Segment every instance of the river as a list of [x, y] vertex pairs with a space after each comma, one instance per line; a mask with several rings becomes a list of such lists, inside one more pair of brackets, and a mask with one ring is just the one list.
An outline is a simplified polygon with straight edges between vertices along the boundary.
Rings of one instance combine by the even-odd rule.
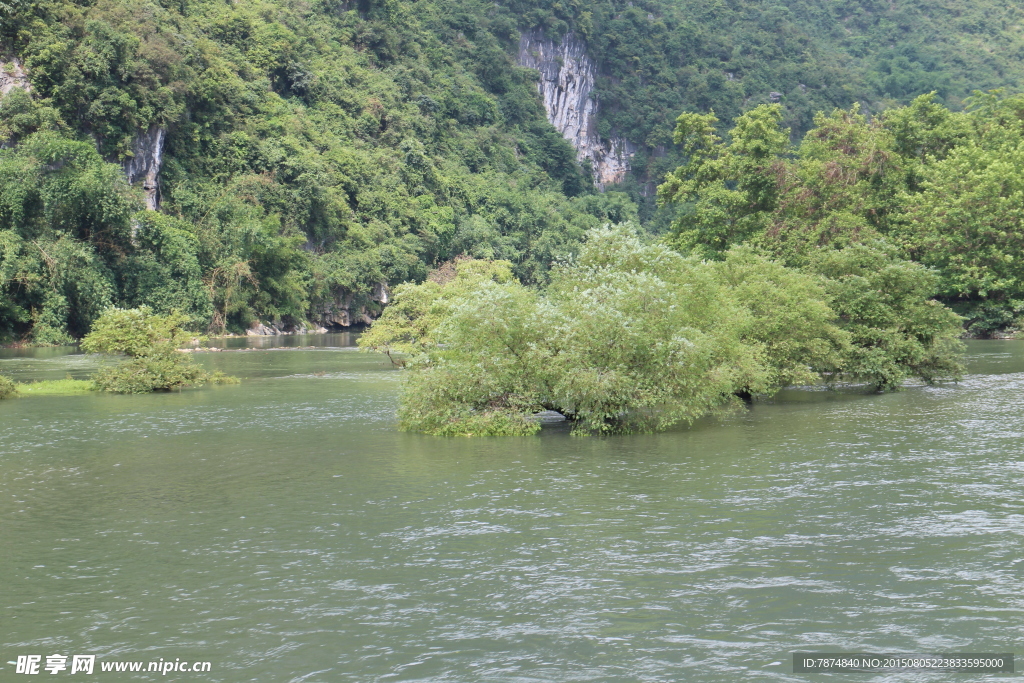
[[[527, 438], [448, 439], [398, 433], [393, 422], [400, 375], [379, 358], [353, 350], [350, 334], [287, 340], [299, 350], [239, 349], [247, 340], [233, 340], [223, 352], [195, 355], [204, 365], [245, 378], [241, 385], [141, 396], [24, 397], [0, 402], [0, 681], [21, 680], [12, 662], [22, 655], [93, 654], [100, 661], [209, 661], [210, 673], [103, 675], [111, 680], [430, 682], [650, 681], [965, 680], [963, 675], [929, 673], [877, 675], [793, 674], [791, 652], [1024, 652], [1024, 341], [976, 341], [969, 343], [969, 376], [958, 385], [910, 388], [883, 396], [850, 391], [790, 391], [731, 416], [656, 435], [580, 439], [558, 424]], [[85, 376], [95, 368], [95, 357], [38, 349], [0, 352], [0, 372], [20, 380]]]

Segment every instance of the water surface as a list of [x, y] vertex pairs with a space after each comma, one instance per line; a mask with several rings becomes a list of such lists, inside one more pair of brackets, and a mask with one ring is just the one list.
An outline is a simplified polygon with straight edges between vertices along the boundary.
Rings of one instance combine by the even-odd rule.
[[[979, 680], [987, 677], [946, 674], [811, 676], [792, 674], [791, 651], [1024, 652], [1024, 341], [971, 342], [969, 378], [957, 385], [911, 388], [891, 395], [795, 390], [730, 417], [655, 436], [576, 438], [559, 426], [546, 427], [538, 438], [446, 439], [397, 433], [393, 424], [400, 374], [379, 359], [345, 347], [352, 338], [328, 337], [290, 341], [302, 350], [230, 350], [196, 355], [204, 365], [246, 378], [242, 385], [146, 396], [25, 397], [0, 403], [0, 680], [20, 680], [8, 662], [23, 654], [97, 654], [100, 660], [209, 660], [210, 674], [176, 674], [181, 681], [616, 681]], [[50, 349], [0, 353], [0, 372], [23, 380], [89, 375], [96, 358]], [[133, 680], [160, 680], [159, 674], [137, 674]]]

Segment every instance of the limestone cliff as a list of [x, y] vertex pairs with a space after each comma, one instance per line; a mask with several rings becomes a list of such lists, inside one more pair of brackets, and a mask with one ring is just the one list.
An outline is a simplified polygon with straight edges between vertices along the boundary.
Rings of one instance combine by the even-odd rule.
[[0, 96], [6, 95], [7, 93], [16, 88], [20, 88], [26, 91], [31, 91], [31, 86], [28, 77], [20, 61], [16, 58], [13, 58], [9, 61], [0, 60]]
[[134, 184], [140, 180], [145, 193], [146, 209], [156, 211], [159, 207], [159, 175], [163, 159], [163, 150], [166, 133], [164, 128], [154, 125], [147, 130], [136, 135], [132, 146], [133, 156], [126, 158], [122, 163], [125, 174], [130, 184]]
[[[159, 175], [163, 160], [163, 151], [166, 134], [165, 128], [155, 125], [144, 131], [140, 131], [133, 140], [132, 151], [133, 155], [125, 159], [122, 163], [123, 170], [130, 184], [141, 182], [145, 193], [146, 209], [157, 210], [159, 206]], [[7, 61], [0, 60], [0, 97], [17, 88], [31, 92], [31, 84], [22, 64], [17, 58], [12, 58]]]
[[318, 325], [333, 329], [349, 327], [353, 325], [370, 324], [379, 313], [383, 306], [390, 302], [390, 292], [386, 282], [375, 283], [371, 293], [362, 295], [338, 293], [334, 300], [324, 302], [319, 306], [315, 306], [311, 314], [311, 320]]
[[596, 77], [596, 65], [586, 52], [586, 42], [570, 32], [557, 44], [538, 30], [522, 32], [517, 59], [520, 65], [537, 70], [540, 74], [538, 85], [548, 119], [577, 150], [577, 157], [581, 162], [589, 161], [593, 171], [595, 183], [602, 191], [605, 185], [621, 182], [630, 168], [630, 160], [637, 150], [637, 146], [621, 137], [602, 142], [597, 130], [597, 118], [598, 104], [591, 96]]

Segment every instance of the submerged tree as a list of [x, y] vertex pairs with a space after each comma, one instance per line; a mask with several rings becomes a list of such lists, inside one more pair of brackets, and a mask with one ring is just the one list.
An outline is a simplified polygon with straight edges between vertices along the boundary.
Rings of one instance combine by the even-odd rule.
[[[437, 435], [528, 434], [539, 428], [530, 415], [544, 409], [557, 411], [574, 421], [575, 431], [600, 433], [660, 430], [738, 405], [738, 398], [769, 394], [792, 384], [849, 379], [866, 381], [878, 389], [891, 388], [912, 374], [930, 381], [957, 377], [956, 316], [927, 300], [929, 280], [918, 272], [890, 268], [870, 249], [866, 254], [837, 252], [836, 260], [820, 264], [821, 273], [788, 268], [747, 248], [730, 249], [718, 262], [683, 256], [665, 245], [646, 245], [629, 226], [591, 231], [578, 256], [555, 267], [550, 284], [543, 290], [527, 288], [510, 277], [505, 264], [467, 260], [456, 263], [450, 277], [435, 277], [422, 285], [408, 285], [397, 291], [395, 302], [360, 342], [365, 349], [405, 353], [404, 364], [409, 371], [399, 407], [400, 427]], [[863, 283], [888, 288], [876, 301], [863, 298], [832, 307]]]
[[809, 269], [824, 276], [830, 304], [839, 316], [839, 324], [850, 337], [851, 344], [835, 374], [835, 379], [842, 378], [869, 382], [878, 390], [893, 390], [909, 377], [918, 377], [928, 382], [962, 377], [965, 369], [961, 360], [964, 346], [960, 339], [962, 318], [933, 298], [939, 287], [939, 275], [921, 265], [895, 257], [893, 248], [881, 243], [874, 245], [857, 244], [842, 250], [821, 250], [815, 254]]

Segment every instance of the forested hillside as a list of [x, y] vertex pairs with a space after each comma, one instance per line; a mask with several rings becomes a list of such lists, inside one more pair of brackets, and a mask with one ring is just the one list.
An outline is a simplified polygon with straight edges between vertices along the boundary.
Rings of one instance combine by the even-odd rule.
[[[241, 332], [255, 323], [350, 325], [378, 313], [394, 283], [423, 279], [430, 268], [459, 254], [512, 261], [517, 279], [527, 284], [545, 281], [551, 262], [572, 252], [585, 231], [605, 223], [640, 219], [659, 226], [635, 178], [656, 182], [683, 160], [670, 141], [679, 112], [715, 110], [724, 128], [742, 112], [774, 99], [794, 137], [813, 126], [813, 112], [863, 101], [864, 112], [877, 111], [928, 90], [955, 111], [971, 89], [1021, 85], [1020, 11], [990, 3], [832, 3], [794, 0], [774, 5], [743, 0], [507, 2], [239, 0], [235, 2], [122, 0], [2, 0], [0, 14], [0, 335], [7, 340], [59, 343], [84, 334], [105, 307], [151, 305], [157, 312], [184, 311], [198, 330]], [[635, 176], [618, 191], [597, 192], [569, 143], [548, 123], [536, 90], [536, 72], [515, 65], [519, 32], [538, 27], [554, 39], [575, 31], [597, 64], [598, 131], [636, 142]]]
[[670, 145], [676, 116], [682, 111], [715, 112], [724, 125], [758, 104], [781, 102], [784, 124], [796, 139], [813, 126], [814, 113], [859, 103], [865, 113], [876, 113], [925, 93], [936, 91], [936, 101], [958, 111], [972, 91], [1005, 87], [1018, 92], [1024, 84], [1024, 9], [1012, 3], [911, 0], [854, 0], [846, 3], [817, 0], [655, 0], [642, 1], [594, 0], [587, 2], [510, 4], [516, 16], [527, 16], [526, 25], [544, 25], [553, 35], [571, 29], [585, 36], [601, 70], [596, 89], [602, 134], [622, 136], [642, 146], [633, 164], [634, 175], [657, 182], [680, 161]]
[[[32, 85], [29, 94], [14, 87], [3, 102], [0, 216], [4, 305], [0, 324], [9, 337], [31, 332], [36, 342], [55, 342], [83, 334], [101, 310], [111, 304], [185, 310], [201, 328], [243, 330], [258, 319], [298, 325], [311, 318], [344, 324], [384, 298], [381, 285], [423, 277], [431, 264], [462, 252], [513, 258], [528, 280], [587, 226], [629, 217], [614, 197], [585, 197], [589, 184], [568, 144], [548, 125], [534, 95], [530, 75], [513, 70], [497, 39], [481, 33], [479, 45], [460, 40], [433, 7], [398, 3], [377, 7], [272, 3], [186, 3], [166, 7], [146, 2], [104, 2], [88, 5], [59, 2], [22, 3], [4, 20], [5, 51], [21, 59]], [[129, 191], [117, 163], [132, 159], [158, 130], [167, 130], [159, 181], [160, 212], [142, 212], [142, 193]]]
[[984, 337], [1006, 326], [1021, 327], [1024, 305], [1024, 96], [977, 95], [969, 100], [969, 112], [952, 112], [923, 94], [908, 106], [892, 108], [869, 120], [855, 107], [820, 115], [793, 154], [778, 105], [763, 105], [740, 116], [725, 140], [715, 133], [718, 122], [712, 114], [685, 114], [680, 116], [675, 137], [687, 153], [689, 162], [674, 171], [658, 189], [663, 201], [686, 204], [666, 238], [677, 250], [717, 261], [734, 245], [747, 244], [791, 267], [802, 268], [854, 245], [872, 245], [892, 255], [930, 267], [939, 278], [936, 295], [966, 317], [966, 326], [971, 333]]

